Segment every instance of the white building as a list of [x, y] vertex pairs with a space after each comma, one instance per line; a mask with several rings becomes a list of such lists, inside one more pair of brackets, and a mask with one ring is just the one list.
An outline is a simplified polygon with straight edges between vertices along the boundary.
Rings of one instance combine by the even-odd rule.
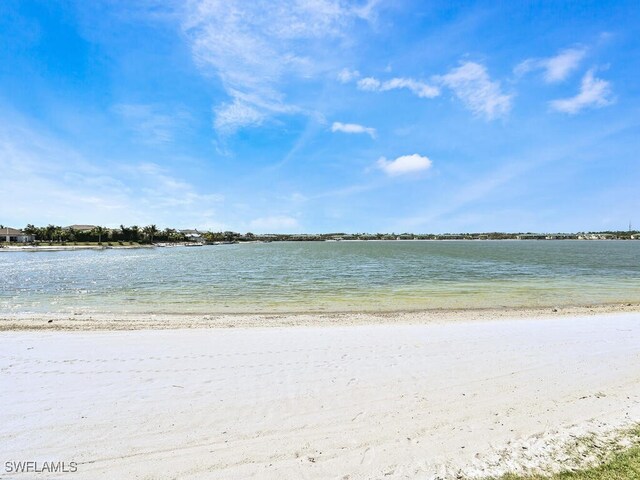
[[34, 241], [34, 235], [26, 234], [20, 230], [8, 227], [4, 227], [0, 229], [0, 241], [10, 243], [29, 243]]
[[204, 239], [203, 234], [196, 229], [187, 229], [185, 230], [180, 230], [180, 233], [184, 234], [187, 240], [191, 241], [200, 242], [204, 241]]

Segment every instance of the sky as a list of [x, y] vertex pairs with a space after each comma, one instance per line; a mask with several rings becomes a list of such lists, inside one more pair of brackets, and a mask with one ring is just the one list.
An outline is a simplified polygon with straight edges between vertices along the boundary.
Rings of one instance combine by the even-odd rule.
[[380, 0], [243, 0], [140, 1], [3, 0], [0, 4], [0, 223], [8, 226], [94, 224], [115, 227], [121, 224], [250, 232], [404, 232], [427, 233], [495, 231], [526, 232], [598, 231], [640, 228], [640, 4], [636, 1], [568, 1], [544, 2]]

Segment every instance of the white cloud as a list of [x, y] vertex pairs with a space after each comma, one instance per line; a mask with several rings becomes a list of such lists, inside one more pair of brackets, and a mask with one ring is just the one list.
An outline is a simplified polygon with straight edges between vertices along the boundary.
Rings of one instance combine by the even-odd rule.
[[170, 171], [154, 163], [147, 162], [124, 168], [131, 177], [137, 179], [140, 190], [144, 194], [140, 199], [140, 203], [150, 208], [161, 208], [188, 207], [196, 205], [211, 205], [223, 201], [224, 197], [219, 194], [204, 194], [197, 192], [191, 184], [173, 176]]
[[348, 83], [360, 77], [360, 73], [356, 70], [351, 70], [347, 68], [344, 68], [339, 72], [337, 76], [338, 80], [342, 83]]
[[384, 171], [388, 175], [395, 176], [428, 170], [432, 166], [432, 162], [428, 157], [417, 154], [401, 156], [391, 161], [383, 157], [380, 158], [377, 162], [377, 167]]
[[266, 113], [258, 110], [240, 99], [236, 98], [232, 103], [223, 104], [214, 109], [214, 128], [221, 133], [231, 133], [241, 126], [257, 126], [261, 124], [266, 117]]
[[543, 63], [546, 70], [544, 74], [544, 77], [547, 82], [555, 82], [564, 80], [571, 72], [577, 68], [580, 62], [586, 54], [586, 50], [582, 49], [570, 49], [562, 52], [557, 56], [544, 60]]
[[551, 107], [558, 111], [570, 114], [575, 114], [586, 108], [600, 108], [611, 104], [614, 102], [609, 82], [595, 77], [593, 68], [586, 73], [582, 79], [579, 93], [573, 97], [555, 100], [550, 103]]
[[432, 98], [437, 96], [440, 94], [440, 90], [436, 87], [423, 82], [408, 78], [394, 78], [390, 80], [382, 82], [375, 78], [369, 76], [358, 81], [357, 85], [360, 90], [367, 91], [388, 91], [396, 89], [407, 89], [420, 98]]
[[261, 233], [284, 233], [292, 231], [292, 229], [298, 228], [298, 220], [292, 217], [283, 215], [276, 215], [272, 216], [268, 216], [255, 219], [251, 221], [249, 225], [251, 229]]
[[512, 96], [502, 92], [499, 82], [491, 80], [484, 65], [473, 62], [466, 62], [442, 76], [435, 77], [438, 82], [451, 89], [464, 105], [476, 115], [483, 116], [488, 120], [504, 116], [508, 113], [511, 107]]
[[543, 77], [547, 83], [555, 83], [565, 80], [573, 71], [577, 69], [587, 52], [586, 48], [572, 48], [563, 50], [553, 57], [533, 59], [528, 59], [521, 63], [514, 69], [514, 73], [518, 76], [520, 76], [534, 70], [540, 69], [544, 70]]
[[421, 98], [432, 98], [437, 96], [441, 93], [438, 88], [416, 80], [404, 78], [394, 78], [382, 84], [382, 90], [388, 90], [406, 88], [416, 95]]
[[381, 87], [381, 82], [373, 77], [367, 77], [358, 81], [357, 85], [360, 90], [369, 91], [380, 91]]
[[27, 223], [42, 224], [53, 223], [62, 225], [76, 223], [100, 224], [109, 226], [156, 223], [160, 225], [183, 227], [215, 221], [215, 211], [222, 201], [222, 196], [211, 192], [202, 192], [195, 186], [181, 179], [170, 171], [152, 163], [139, 163], [109, 162], [98, 166], [76, 150], [49, 136], [26, 126], [14, 118], [3, 118], [0, 124], [0, 176], [3, 180], [4, 192], [8, 198], [20, 198], [19, 202], [0, 205], [0, 219], [17, 227]]
[[338, 42], [346, 36], [355, 19], [369, 19], [376, 2], [370, 1], [356, 4], [342, 0], [316, 0], [312, 1], [286, 0], [275, 2], [268, 0], [243, 1], [239, 0], [196, 0], [188, 3], [183, 28], [191, 47], [194, 59], [203, 70], [217, 75], [231, 100], [227, 105], [215, 109], [216, 117], [214, 124], [219, 131], [230, 133], [242, 127], [260, 124], [272, 115], [300, 112], [300, 108], [289, 106], [280, 90], [282, 84], [300, 78], [308, 78], [334, 68], [330, 64], [334, 59]]
[[178, 109], [170, 113], [164, 111], [159, 107], [155, 105], [143, 104], [118, 104], [113, 107], [113, 111], [122, 117], [127, 127], [134, 132], [136, 136], [142, 143], [151, 144], [162, 144], [171, 143], [174, 139], [176, 131], [184, 125], [185, 121], [189, 119], [189, 114], [183, 109]]
[[351, 134], [368, 134], [372, 138], [376, 138], [376, 132], [375, 128], [362, 126], [363, 125], [348, 123], [334, 122], [331, 128], [332, 132], [339, 132]]

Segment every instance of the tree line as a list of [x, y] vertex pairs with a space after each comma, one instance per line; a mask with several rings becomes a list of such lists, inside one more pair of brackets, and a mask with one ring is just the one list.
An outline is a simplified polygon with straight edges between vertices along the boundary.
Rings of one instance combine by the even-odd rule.
[[66, 242], [129, 242], [142, 243], [165, 242], [181, 242], [186, 240], [185, 234], [171, 228], [160, 230], [154, 225], [149, 225], [142, 227], [134, 225], [129, 227], [122, 225], [117, 229], [112, 229], [100, 226], [96, 226], [88, 230], [79, 230], [69, 227], [63, 227], [50, 224], [43, 227], [39, 227], [29, 224], [23, 230], [24, 234], [33, 235], [36, 241], [65, 243]]
[[88, 242], [171, 243], [191, 242], [220, 243], [232, 243], [256, 241], [316, 241], [339, 240], [464, 240], [485, 239], [492, 240], [515, 239], [578, 239], [596, 236], [604, 238], [625, 239], [639, 238], [640, 231], [636, 230], [557, 234], [533, 233], [512, 233], [496, 232], [474, 233], [418, 234], [408, 233], [346, 233], [342, 232], [315, 234], [256, 234], [249, 232], [244, 234], [232, 231], [216, 232], [198, 232], [194, 237], [172, 228], [159, 229], [153, 224], [141, 227], [136, 225], [130, 226], [121, 225], [115, 229], [97, 226], [79, 231], [69, 227], [63, 227], [50, 224], [44, 227], [37, 227], [29, 223], [22, 231], [33, 236], [37, 242]]

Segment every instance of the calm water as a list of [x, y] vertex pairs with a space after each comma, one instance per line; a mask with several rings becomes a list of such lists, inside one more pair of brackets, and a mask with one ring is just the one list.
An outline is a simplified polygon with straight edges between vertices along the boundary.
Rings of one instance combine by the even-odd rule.
[[226, 312], [387, 310], [433, 308], [474, 308], [509, 306], [547, 306], [640, 301], [640, 241], [469, 241], [397, 242], [347, 242], [277, 243], [98, 251], [0, 253], [0, 265], [3, 279], [0, 289], [0, 308], [5, 312], [71, 312], [76, 311], [209, 313]]

